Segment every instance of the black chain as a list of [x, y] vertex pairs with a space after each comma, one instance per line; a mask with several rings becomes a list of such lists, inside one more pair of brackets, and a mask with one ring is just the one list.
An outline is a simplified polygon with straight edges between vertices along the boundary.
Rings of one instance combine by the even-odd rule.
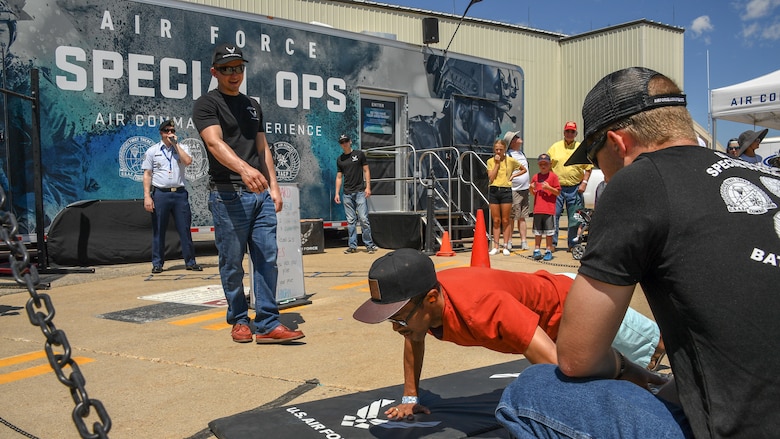
[[29, 433], [12, 424], [6, 420], [1, 417], [0, 418], [0, 423], [1, 423], [21, 435], [31, 439], [41, 439]]
[[[4, 190], [0, 186], [0, 238], [10, 249], [9, 261], [13, 275], [17, 283], [26, 287], [31, 297], [27, 302], [26, 308], [31, 324], [40, 327], [46, 339], [45, 350], [50, 364], [60, 382], [69, 388], [75, 407], [72, 413], [73, 420], [82, 438], [87, 439], [106, 438], [111, 426], [110, 418], [102, 403], [98, 400], [89, 398], [85, 387], [85, 380], [76, 361], [71, 358], [71, 347], [64, 331], [57, 329], [53, 322], [55, 311], [49, 295], [37, 293], [36, 288], [40, 281], [36, 266], [32, 264], [30, 256], [22, 241], [17, 238], [18, 225], [14, 214], [3, 210], [6, 198]], [[92, 431], [88, 430], [85, 421], [90, 415], [90, 408], [94, 408], [100, 422], [94, 422]], [[60, 354], [54, 352], [53, 346], [60, 346], [64, 351]], [[71, 371], [69, 376], [65, 375], [65, 367], [70, 367]], [[44, 244], [39, 236], [39, 246]], [[45, 312], [36, 311], [42, 308]]]
[[553, 266], [572, 268], [578, 269], [581, 266], [577, 265], [573, 265], [560, 263], [555, 263], [547, 261], [539, 260], [534, 259], [532, 256], [522, 256], [521, 254], [521, 257], [531, 260], [538, 263]]

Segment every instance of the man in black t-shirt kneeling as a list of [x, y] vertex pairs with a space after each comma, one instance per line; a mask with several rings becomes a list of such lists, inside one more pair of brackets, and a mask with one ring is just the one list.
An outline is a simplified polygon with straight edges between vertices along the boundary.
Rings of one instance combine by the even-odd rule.
[[[757, 165], [699, 146], [684, 95], [670, 78], [647, 68], [633, 67], [606, 75], [587, 95], [583, 106], [584, 140], [565, 165], [591, 163], [602, 169], [609, 182], [598, 202], [598, 215], [593, 215], [587, 247], [576, 278], [568, 294], [556, 345], [559, 366], [533, 365], [506, 388], [495, 414], [514, 437], [557, 437], [772, 438], [780, 432], [780, 413], [778, 409], [780, 354], [771, 341], [780, 339], [779, 255], [780, 251], [780, 169]], [[631, 362], [609, 346], [639, 282], [662, 333], [674, 378], [653, 394], [660, 377]]]

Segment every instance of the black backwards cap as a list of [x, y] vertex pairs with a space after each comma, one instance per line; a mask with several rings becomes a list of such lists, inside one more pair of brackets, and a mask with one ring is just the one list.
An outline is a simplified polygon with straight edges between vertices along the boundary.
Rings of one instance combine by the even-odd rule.
[[581, 164], [591, 164], [586, 153], [592, 148], [597, 147], [605, 140], [600, 136], [596, 136], [600, 131], [618, 122], [636, 114], [653, 109], [668, 106], [686, 106], [687, 102], [685, 94], [668, 94], [649, 96], [648, 85], [651, 79], [662, 74], [651, 69], [640, 67], [631, 67], [614, 72], [601, 79], [586, 96], [582, 109], [582, 113], [584, 125], [584, 140], [566, 162], [565, 166]]
[[400, 310], [411, 298], [426, 293], [436, 286], [438, 282], [434, 265], [431, 259], [423, 253], [414, 249], [399, 249], [383, 256], [374, 261], [368, 273], [368, 280], [371, 298], [361, 305], [353, 314], [354, 319], [367, 323], [379, 323], [386, 320]]

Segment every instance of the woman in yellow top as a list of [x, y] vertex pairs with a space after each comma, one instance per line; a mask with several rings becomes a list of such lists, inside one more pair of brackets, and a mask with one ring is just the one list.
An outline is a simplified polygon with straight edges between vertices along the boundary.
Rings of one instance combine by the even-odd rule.
[[489, 182], [488, 200], [492, 219], [493, 247], [489, 254], [494, 255], [498, 253], [501, 232], [503, 231], [504, 243], [503, 255], [507, 256], [511, 255], [512, 224], [511, 211], [513, 199], [510, 180], [527, 172], [526, 168], [519, 162], [513, 158], [506, 155], [507, 145], [503, 140], [499, 139], [493, 144], [494, 157], [487, 160], [487, 167]]

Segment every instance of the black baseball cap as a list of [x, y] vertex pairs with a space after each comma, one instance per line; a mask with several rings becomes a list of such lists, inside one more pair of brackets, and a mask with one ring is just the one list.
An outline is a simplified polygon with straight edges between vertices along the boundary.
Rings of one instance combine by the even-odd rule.
[[344, 134], [341, 134], [338, 139], [338, 141], [340, 144], [346, 142], [351, 141], [351, 139], [348, 135]]
[[174, 120], [170, 119], [165, 121], [160, 125], [159, 130], [160, 132], [164, 131], [167, 127], [175, 128]]
[[243, 57], [243, 52], [238, 46], [234, 44], [222, 43], [215, 48], [212, 61], [212, 65], [222, 65], [235, 60], [240, 60], [245, 63], [249, 62]]
[[368, 273], [368, 280], [371, 298], [361, 305], [353, 314], [353, 318], [360, 321], [373, 324], [382, 322], [395, 314], [412, 298], [428, 292], [438, 284], [434, 265], [431, 259], [423, 253], [414, 249], [399, 249], [383, 256], [374, 261]]
[[651, 69], [642, 67], [631, 67], [614, 72], [601, 79], [586, 96], [582, 109], [584, 132], [584, 140], [566, 162], [565, 166], [591, 163], [587, 156], [588, 151], [601, 145], [606, 140], [605, 136], [596, 136], [600, 131], [626, 118], [645, 111], [666, 106], [687, 106], [686, 94], [666, 94], [649, 96], [648, 83], [655, 77], [664, 75]]

